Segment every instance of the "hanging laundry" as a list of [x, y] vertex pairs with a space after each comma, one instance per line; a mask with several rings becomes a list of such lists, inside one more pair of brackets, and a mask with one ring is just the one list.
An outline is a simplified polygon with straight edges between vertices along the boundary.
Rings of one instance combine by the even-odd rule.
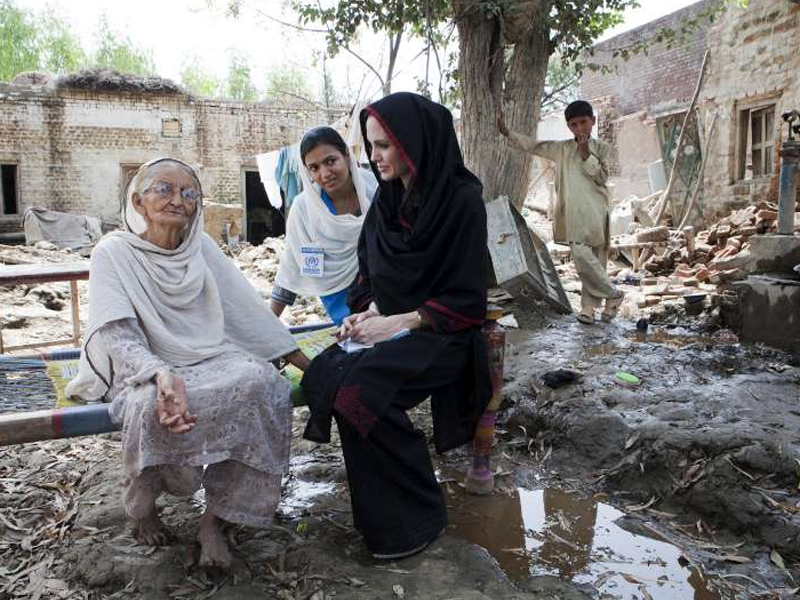
[[283, 148], [279, 151], [275, 172], [275, 178], [279, 185], [284, 195], [285, 209], [290, 209], [293, 200], [303, 189], [300, 174], [301, 163], [299, 155], [299, 143], [294, 144]]
[[257, 155], [256, 154], [255, 158], [259, 173], [260, 179], [269, 199], [270, 204], [277, 210], [281, 210], [282, 206], [282, 200], [280, 187], [276, 178], [276, 168], [278, 163], [279, 151], [274, 151]]

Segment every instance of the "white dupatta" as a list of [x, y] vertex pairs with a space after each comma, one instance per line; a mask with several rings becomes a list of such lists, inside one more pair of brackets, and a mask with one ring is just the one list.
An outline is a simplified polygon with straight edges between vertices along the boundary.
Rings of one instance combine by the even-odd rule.
[[[138, 320], [152, 352], [170, 366], [184, 366], [196, 364], [227, 351], [241, 349], [267, 361], [286, 355], [297, 348], [294, 340], [241, 273], [203, 230], [202, 204], [199, 204], [180, 246], [174, 250], [166, 250], [139, 237], [144, 223], [134, 211], [129, 191], [122, 219], [126, 231], [110, 232], [92, 251], [89, 286], [90, 292], [89, 325], [85, 338], [78, 375], [67, 387], [67, 395], [92, 400], [103, 398], [111, 386], [113, 371], [110, 355], [97, 331], [104, 325], [115, 320], [133, 318]], [[125, 381], [128, 386], [148, 382], [155, 373], [143, 372]]]
[[[332, 215], [322, 198], [320, 187], [312, 182], [306, 168], [302, 169], [303, 192], [296, 197], [292, 205], [287, 222], [285, 244], [275, 281], [277, 285], [296, 294], [311, 296], [325, 296], [346, 289], [354, 280], [358, 272], [357, 250], [359, 235], [377, 185], [373, 175], [359, 167], [350, 154], [348, 162], [352, 181], [358, 196], [361, 213], [358, 217], [350, 214]], [[324, 272], [322, 277], [301, 276], [302, 255], [301, 248], [309, 246], [321, 248], [324, 252]]]

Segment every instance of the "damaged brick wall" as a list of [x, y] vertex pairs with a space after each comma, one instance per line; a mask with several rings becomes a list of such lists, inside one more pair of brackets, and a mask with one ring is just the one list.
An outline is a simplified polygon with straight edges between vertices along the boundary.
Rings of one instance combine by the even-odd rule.
[[[800, 4], [783, 0], [750, 0], [746, 10], [731, 2], [727, 11], [709, 32], [708, 45], [711, 55], [708, 75], [701, 97], [702, 110], [708, 113], [715, 111], [719, 114], [716, 133], [709, 158], [704, 181], [703, 212], [707, 221], [762, 200], [773, 200], [777, 197], [779, 162], [778, 153], [780, 141], [786, 138], [786, 125], [779, 119], [782, 113], [791, 109], [800, 109], [800, 55], [797, 51], [800, 35]], [[743, 127], [742, 116], [749, 109], [756, 109], [771, 106], [774, 111], [772, 175], [756, 177], [741, 174], [741, 162], [750, 162], [743, 149]]]
[[608, 67], [610, 72], [586, 70], [580, 84], [581, 97], [588, 99], [607, 97], [616, 98], [621, 116], [665, 104], [688, 103], [692, 96], [704, 53], [706, 33], [709, 24], [705, 21], [694, 32], [688, 43], [680, 43], [668, 49], [665, 44], [654, 43], [648, 47], [647, 52], [631, 56], [626, 60], [611, 57], [615, 49], [631, 48], [636, 42], [643, 40], [654, 40], [659, 31], [665, 28], [679, 29], [685, 20], [715, 4], [718, 0], [704, 0], [625, 33], [594, 45], [594, 56], [586, 56], [584, 61]]
[[[242, 169], [255, 167], [254, 156], [294, 142], [310, 127], [335, 120], [345, 114], [344, 108], [329, 111], [253, 103], [198, 100], [184, 94], [109, 92], [27, 85], [0, 84], [0, 164], [17, 164], [19, 213], [29, 206], [42, 206], [67, 212], [92, 214], [113, 222], [118, 216], [124, 166], [136, 166], [157, 156], [173, 156], [197, 166], [207, 196], [218, 202], [242, 203]], [[0, 233], [20, 230], [20, 216], [0, 216]]]
[[592, 104], [598, 119], [596, 127], [598, 138], [608, 143], [611, 147], [611, 151], [608, 157], [607, 166], [609, 176], [614, 177], [620, 174], [619, 156], [617, 148], [616, 122], [619, 118], [619, 110], [615, 97], [608, 97], [593, 100]]

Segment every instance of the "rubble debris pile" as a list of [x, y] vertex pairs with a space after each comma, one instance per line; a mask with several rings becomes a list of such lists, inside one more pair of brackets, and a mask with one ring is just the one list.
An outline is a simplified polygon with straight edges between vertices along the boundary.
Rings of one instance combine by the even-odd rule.
[[[750, 238], [755, 235], [772, 234], [776, 232], [778, 212], [777, 204], [766, 201], [761, 201], [756, 204], [734, 212], [718, 221], [707, 229], [697, 232], [691, 227], [677, 230], [662, 226], [640, 229], [614, 238], [611, 248], [620, 251], [633, 247], [644, 252], [642, 265], [638, 265], [643, 276], [640, 281], [644, 295], [637, 301], [640, 308], [657, 305], [664, 300], [676, 300], [700, 293], [717, 291], [717, 286], [745, 279], [753, 267], [754, 258], [750, 250]], [[800, 202], [795, 207], [795, 233], [800, 232]]]

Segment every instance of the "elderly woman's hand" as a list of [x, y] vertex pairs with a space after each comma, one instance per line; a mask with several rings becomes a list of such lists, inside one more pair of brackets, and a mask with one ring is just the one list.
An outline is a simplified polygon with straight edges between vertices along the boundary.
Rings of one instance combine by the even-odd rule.
[[194, 427], [198, 417], [189, 412], [185, 384], [181, 377], [165, 369], [160, 371], [156, 374], [157, 396], [157, 413], [160, 424], [173, 433], [179, 434], [188, 432]]

